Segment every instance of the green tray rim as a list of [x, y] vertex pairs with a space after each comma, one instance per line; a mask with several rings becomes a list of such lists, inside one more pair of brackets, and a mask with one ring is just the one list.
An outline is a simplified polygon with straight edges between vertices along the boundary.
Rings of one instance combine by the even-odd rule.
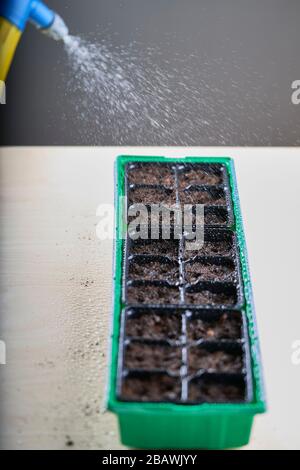
[[[201, 415], [238, 414], [243, 413], [252, 415], [266, 411], [266, 405], [259, 340], [257, 332], [256, 321], [247, 251], [234, 165], [234, 160], [230, 157], [193, 156], [179, 157], [151, 156], [136, 155], [119, 155], [115, 161], [115, 203], [114, 250], [113, 303], [113, 316], [110, 341], [111, 345], [109, 367], [109, 378], [107, 400], [107, 408], [117, 414], [126, 414], [137, 413], [162, 415], [169, 412], [176, 413], [180, 415], [196, 414]], [[231, 191], [235, 222], [234, 227], [240, 249], [241, 271], [245, 297], [245, 310], [248, 322], [248, 328], [253, 384], [253, 400], [247, 403], [225, 404], [216, 404], [206, 403], [195, 405], [168, 403], [153, 403], [127, 402], [118, 400], [116, 396], [116, 387], [120, 322], [120, 316], [123, 308], [122, 299], [122, 269], [124, 241], [123, 236], [127, 229], [122, 224], [123, 208], [118, 199], [124, 195], [124, 178], [125, 166], [130, 162], [146, 162], [206, 163], [217, 163], [225, 165], [228, 171], [229, 180]]]

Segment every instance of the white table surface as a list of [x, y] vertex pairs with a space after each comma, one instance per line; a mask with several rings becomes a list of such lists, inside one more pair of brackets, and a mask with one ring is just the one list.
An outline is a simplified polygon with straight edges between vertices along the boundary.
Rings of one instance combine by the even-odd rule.
[[113, 162], [117, 154], [182, 156], [189, 155], [233, 156], [235, 160], [251, 268], [264, 366], [269, 409], [267, 414], [256, 418], [249, 449], [279, 449], [300, 448], [300, 366], [292, 363], [292, 343], [300, 338], [299, 274], [300, 270], [299, 235], [299, 213], [300, 149], [272, 148], [102, 148], [4, 148], [0, 150], [1, 192], [0, 221], [0, 277], [1, 299], [0, 340], [5, 341], [7, 349], [7, 364], [0, 366], [1, 401], [0, 406], [0, 448], [33, 448], [76, 448], [121, 449], [115, 416], [104, 411], [109, 322], [111, 309], [112, 241], [98, 241], [95, 232], [97, 221], [96, 210], [99, 204], [113, 202]]

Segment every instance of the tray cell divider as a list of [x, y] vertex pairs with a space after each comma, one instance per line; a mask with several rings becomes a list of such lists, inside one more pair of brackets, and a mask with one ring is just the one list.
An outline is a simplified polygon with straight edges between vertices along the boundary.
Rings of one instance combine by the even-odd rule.
[[[182, 313], [182, 365], [180, 370], [181, 384], [181, 401], [186, 402], [188, 398], [188, 351], [187, 344], [188, 340], [187, 335], [187, 322], [186, 313], [184, 310]], [[184, 262], [184, 258], [183, 254], [184, 246], [183, 234], [181, 231], [181, 235], [179, 241], [178, 259], [179, 267], [179, 278], [180, 300], [180, 304], [185, 304], [185, 279]], [[176, 204], [182, 209], [181, 205], [180, 196], [179, 184], [178, 179], [178, 167], [176, 164], [175, 169], [175, 180], [176, 200]]]

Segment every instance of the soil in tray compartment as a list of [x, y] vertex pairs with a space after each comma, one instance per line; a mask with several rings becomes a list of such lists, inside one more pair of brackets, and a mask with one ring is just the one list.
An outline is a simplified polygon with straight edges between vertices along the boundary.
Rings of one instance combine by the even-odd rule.
[[151, 163], [146, 163], [138, 165], [128, 169], [128, 180], [130, 184], [160, 184], [168, 187], [173, 186], [175, 182], [174, 173], [170, 165], [162, 165]]
[[235, 354], [222, 350], [207, 350], [203, 348], [195, 346], [189, 349], [188, 358], [188, 366], [190, 372], [195, 372], [201, 369], [203, 369], [223, 373], [238, 373], [242, 371], [243, 366], [242, 355], [240, 354]]
[[129, 189], [129, 204], [136, 204], [140, 203], [145, 204], [159, 204], [172, 205], [176, 204], [176, 194], [174, 190], [170, 191], [167, 191], [162, 188], [151, 188], [137, 187], [139, 188]]
[[142, 369], [146, 370], [161, 369], [165, 370], [178, 371], [181, 366], [181, 348], [166, 345], [144, 344], [137, 342], [132, 342], [126, 347], [124, 359], [124, 366], [129, 369]]
[[179, 289], [174, 287], [170, 287], [153, 285], [139, 285], [134, 286], [130, 285], [132, 286], [128, 286], [127, 295], [127, 299], [128, 303], [133, 304], [179, 304]]
[[182, 191], [180, 194], [180, 200], [181, 204], [196, 204], [217, 205], [226, 205], [226, 199], [224, 193], [216, 193], [205, 190], [192, 190], [188, 191]]
[[195, 262], [185, 264], [185, 278], [188, 283], [193, 283], [199, 281], [231, 281], [234, 277], [234, 272], [235, 270], [234, 265], [226, 264], [223, 265], [221, 264], [205, 263], [201, 261], [193, 261]]
[[131, 337], [135, 337], [155, 339], [161, 340], [162, 339], [177, 340], [181, 333], [181, 316], [164, 314], [160, 315], [150, 310], [151, 311], [134, 316], [128, 316], [126, 320], [126, 336]]
[[123, 399], [148, 402], [146, 401], [176, 401], [180, 399], [181, 391], [181, 385], [179, 380], [164, 374], [151, 374], [141, 377], [127, 377], [123, 382], [121, 395]]
[[187, 259], [192, 258], [192, 257], [197, 255], [202, 256], [227, 256], [231, 254], [232, 248], [232, 242], [230, 241], [225, 240], [221, 241], [205, 241], [203, 247], [198, 250], [185, 250], [185, 259]]
[[190, 185], [217, 185], [222, 183], [222, 174], [218, 172], [215, 172], [199, 168], [179, 172], [178, 176], [179, 184], [179, 188], [184, 188]]
[[[204, 207], [204, 223], [208, 225], [214, 225], [223, 226], [227, 224], [228, 220], [228, 216], [226, 211], [218, 212], [220, 211], [214, 212], [207, 212]], [[192, 216], [192, 224], [195, 225], [196, 223], [196, 217], [194, 213]]]
[[179, 247], [178, 241], [166, 240], [152, 240], [151, 243], [132, 242], [130, 249], [130, 253], [132, 254], [157, 255], [161, 255], [168, 256], [172, 258], [178, 258], [178, 245]]
[[228, 339], [233, 340], [241, 338], [242, 324], [242, 319], [240, 314], [235, 314], [235, 311], [230, 313], [225, 313], [219, 318], [215, 320], [211, 321], [206, 321], [199, 318], [191, 318], [188, 323], [187, 329], [188, 339], [190, 341], [196, 341], [200, 339], [209, 340], [217, 340]]
[[226, 225], [227, 221], [227, 216], [223, 212], [221, 213], [217, 212], [215, 213], [205, 213], [204, 218], [204, 220], [205, 224], [216, 225]]
[[217, 403], [220, 402], [229, 402], [242, 401], [244, 397], [245, 390], [243, 385], [213, 382], [204, 380], [199, 380], [190, 382], [189, 388], [188, 397], [190, 401], [199, 402]]
[[135, 261], [131, 261], [129, 272], [129, 278], [133, 280], [137, 280], [141, 279], [146, 280], [166, 280], [173, 283], [179, 281], [179, 269], [177, 265], [173, 265], [169, 263], [165, 263], [157, 261], [153, 261], [147, 260], [148, 261], [143, 261], [143, 263]]
[[134, 221], [134, 225], [148, 225], [148, 229], [159, 226], [163, 226], [167, 227], [169, 224], [170, 228], [176, 224], [180, 227], [182, 224], [182, 212], [180, 209], [180, 207], [173, 204], [164, 203], [160, 204], [158, 200], [158, 208], [152, 208], [152, 204], [149, 208], [145, 203], [144, 208], [138, 207], [138, 204], [133, 204], [129, 205], [127, 221], [129, 223]]
[[198, 292], [186, 292], [185, 297], [186, 295], [186, 303], [196, 305], [223, 305], [221, 304], [228, 305], [234, 305], [237, 299], [232, 293], [224, 292], [213, 292], [209, 290], [203, 290]]

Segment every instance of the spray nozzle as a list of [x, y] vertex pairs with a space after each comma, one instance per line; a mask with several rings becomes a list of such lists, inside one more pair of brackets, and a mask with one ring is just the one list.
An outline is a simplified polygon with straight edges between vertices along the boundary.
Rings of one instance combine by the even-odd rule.
[[39, 0], [34, 0], [31, 4], [30, 20], [45, 34], [52, 38], [56, 40], [61, 40], [68, 35], [68, 29], [65, 23], [61, 17], [56, 13], [49, 9], [44, 3]]
[[52, 38], [56, 40], [62, 40], [66, 37], [67, 37], [69, 32], [68, 28], [63, 20], [59, 15], [55, 13], [53, 22], [52, 23], [48, 28], [45, 28], [41, 29], [42, 32]]

